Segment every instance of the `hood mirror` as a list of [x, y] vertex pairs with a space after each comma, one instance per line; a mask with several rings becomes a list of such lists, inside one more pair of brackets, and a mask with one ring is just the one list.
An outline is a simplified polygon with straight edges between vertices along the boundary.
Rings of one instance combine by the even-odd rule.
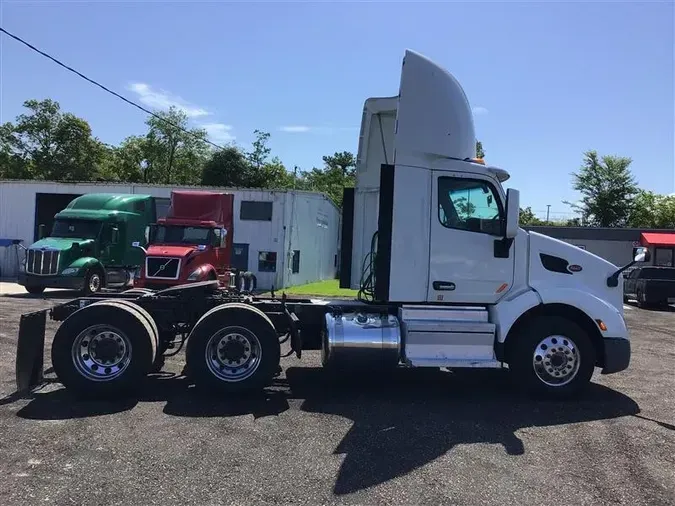
[[635, 251], [634, 262], [646, 262], [650, 261], [650, 252], [648, 248], [642, 247], [638, 247]]
[[618, 287], [618, 280], [621, 273], [632, 267], [635, 263], [640, 262], [646, 262], [650, 261], [651, 257], [649, 249], [644, 247], [638, 247], [635, 251], [634, 260], [620, 268], [607, 278], [606, 283], [608, 287]]

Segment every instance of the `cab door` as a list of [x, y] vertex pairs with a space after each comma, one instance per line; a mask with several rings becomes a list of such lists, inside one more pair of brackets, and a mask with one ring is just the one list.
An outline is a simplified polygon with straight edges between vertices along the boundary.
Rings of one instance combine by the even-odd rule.
[[514, 278], [515, 252], [514, 243], [504, 248], [502, 239], [506, 222], [505, 200], [495, 180], [483, 174], [446, 171], [433, 171], [432, 210], [431, 214], [428, 300], [433, 302], [494, 304], [509, 291]]

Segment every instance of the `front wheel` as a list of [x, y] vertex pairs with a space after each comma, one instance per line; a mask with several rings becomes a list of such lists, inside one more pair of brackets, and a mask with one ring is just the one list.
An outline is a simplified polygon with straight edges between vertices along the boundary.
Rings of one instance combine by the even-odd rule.
[[99, 292], [103, 286], [103, 277], [101, 271], [98, 269], [90, 269], [85, 277], [83, 293], [86, 295], [88, 295]]
[[549, 397], [558, 398], [570, 397], [579, 393], [588, 386], [594, 370], [596, 359], [596, 352], [591, 338], [582, 328], [572, 321], [559, 316], [544, 316], [536, 319], [528, 324], [521, 335], [513, 337], [516, 341], [510, 351], [510, 369], [520, 387], [532, 394], [542, 394]]

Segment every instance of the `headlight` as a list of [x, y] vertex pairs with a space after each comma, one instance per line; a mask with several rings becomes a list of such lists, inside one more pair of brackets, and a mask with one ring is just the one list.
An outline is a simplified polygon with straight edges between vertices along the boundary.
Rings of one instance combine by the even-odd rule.
[[187, 279], [189, 281], [194, 281], [198, 280], [201, 274], [201, 270], [202, 269], [198, 268], [189, 275]]
[[78, 273], [79, 272], [79, 268], [67, 268], [62, 271], [62, 275], [73, 275]]

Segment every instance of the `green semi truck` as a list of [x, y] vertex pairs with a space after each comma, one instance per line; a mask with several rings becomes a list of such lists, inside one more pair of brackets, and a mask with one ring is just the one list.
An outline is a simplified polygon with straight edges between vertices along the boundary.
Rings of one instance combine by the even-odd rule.
[[24, 260], [19, 270], [18, 282], [31, 294], [40, 294], [47, 288], [73, 289], [89, 294], [97, 292], [104, 288], [124, 287], [130, 284], [144, 257], [142, 249], [130, 247], [132, 243], [147, 244], [147, 227], [156, 221], [157, 208], [155, 198], [149, 195], [93, 193], [80, 196], [71, 201], [66, 208], [55, 215], [53, 227], [49, 236], [45, 237], [45, 227], [42, 223], [38, 228], [38, 241], [26, 249]]

